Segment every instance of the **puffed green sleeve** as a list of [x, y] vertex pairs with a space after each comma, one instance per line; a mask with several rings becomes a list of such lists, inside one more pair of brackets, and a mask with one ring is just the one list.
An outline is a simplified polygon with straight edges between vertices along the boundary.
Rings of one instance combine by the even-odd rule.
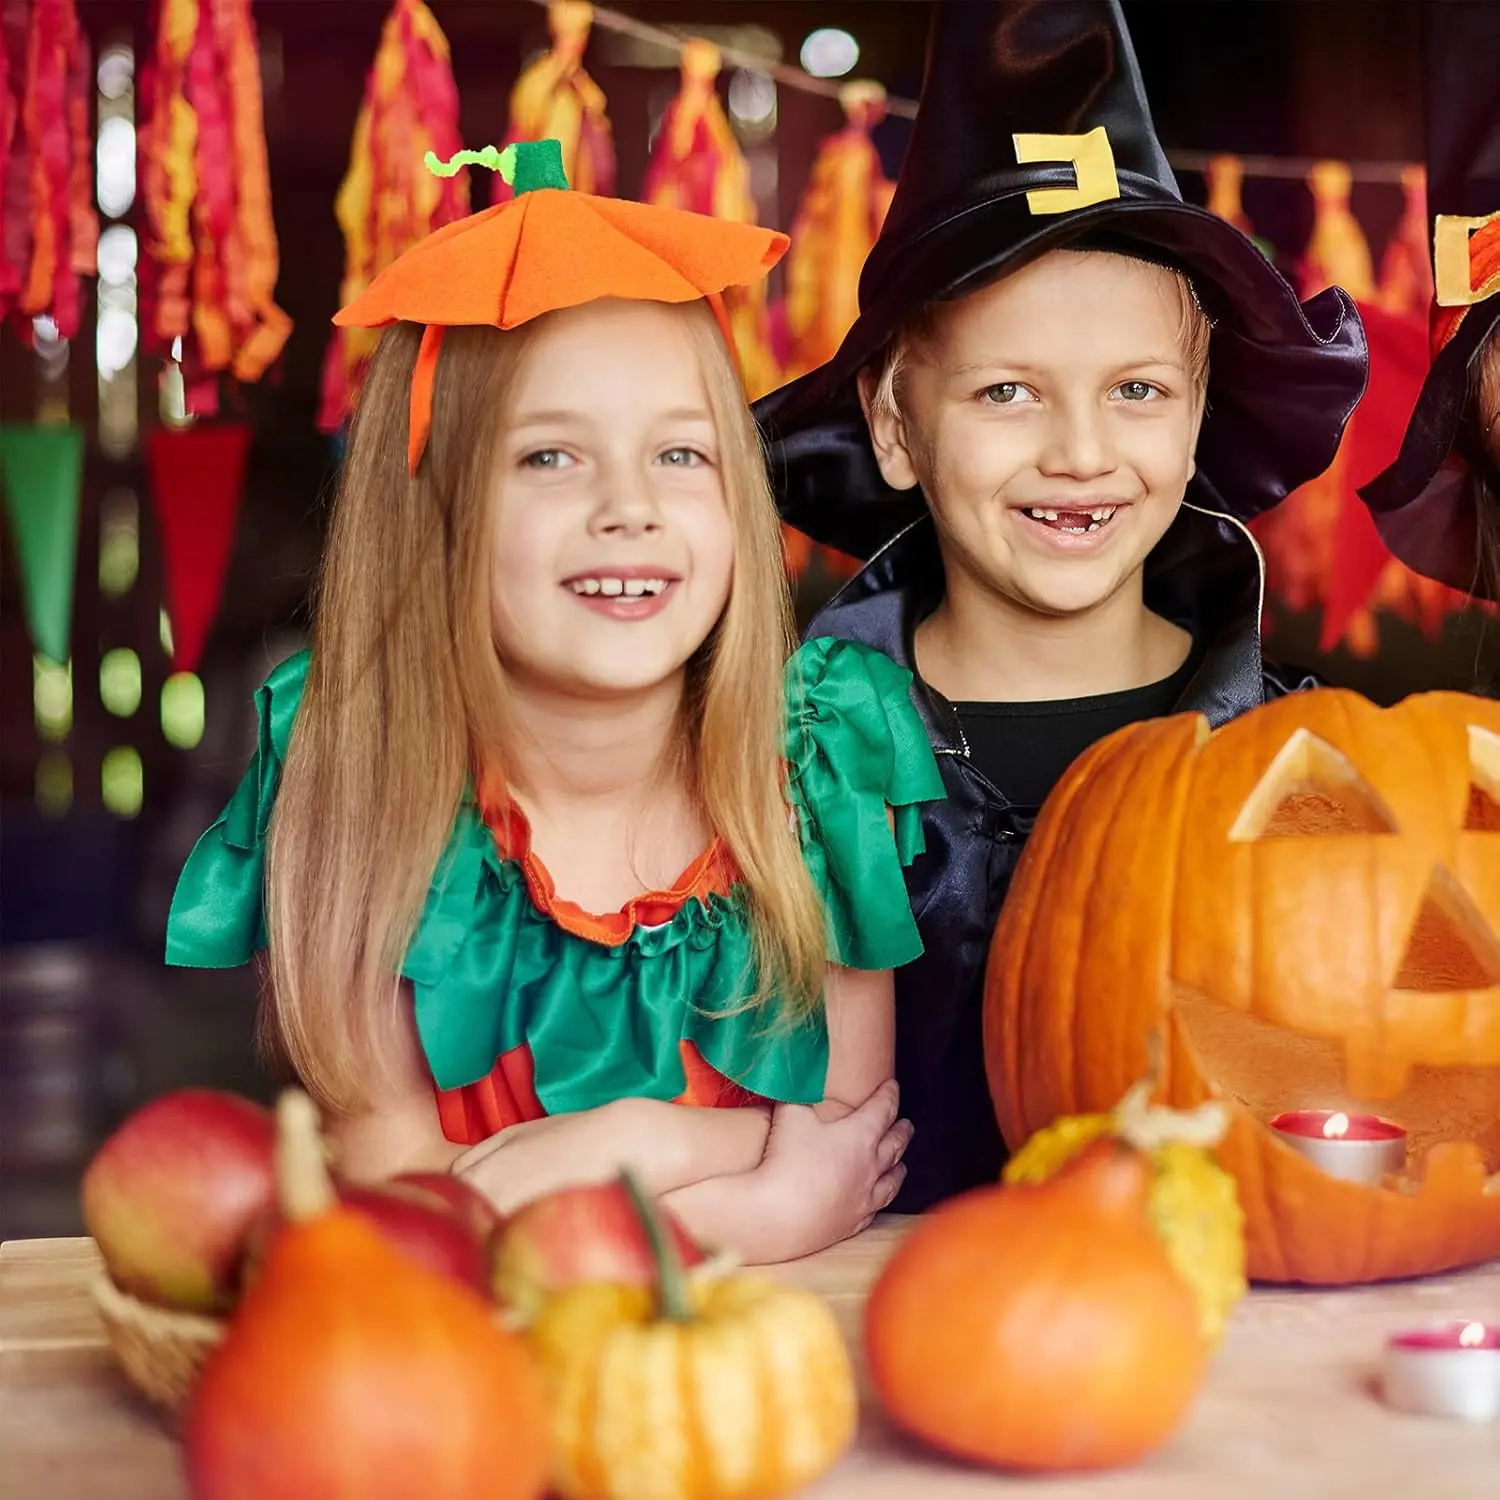
[[256, 693], [259, 730], [257, 749], [236, 791], [215, 823], [198, 839], [179, 877], [169, 914], [166, 939], [166, 961], [169, 965], [223, 969], [244, 964], [265, 944], [263, 893], [265, 868], [264, 844], [292, 727], [305, 684], [310, 654], [304, 650], [280, 663]]
[[829, 927], [829, 960], [847, 967], [877, 971], [896, 967], [918, 958], [923, 948], [910, 907], [903, 871], [924, 849], [921, 807], [947, 795], [928, 736], [911, 698], [912, 674], [875, 650], [853, 642], [818, 637], [805, 643], [787, 665], [789, 799], [796, 813], [807, 867], [825, 902]]

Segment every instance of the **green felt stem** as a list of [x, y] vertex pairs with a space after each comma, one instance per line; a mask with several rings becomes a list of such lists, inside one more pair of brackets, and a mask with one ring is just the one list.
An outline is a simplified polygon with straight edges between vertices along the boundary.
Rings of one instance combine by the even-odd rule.
[[445, 163], [430, 150], [425, 154], [424, 165], [429, 172], [439, 177], [453, 177], [464, 165], [479, 165], [498, 172], [506, 183], [512, 183], [517, 148], [513, 145], [501, 150], [490, 145], [478, 150], [461, 150]]

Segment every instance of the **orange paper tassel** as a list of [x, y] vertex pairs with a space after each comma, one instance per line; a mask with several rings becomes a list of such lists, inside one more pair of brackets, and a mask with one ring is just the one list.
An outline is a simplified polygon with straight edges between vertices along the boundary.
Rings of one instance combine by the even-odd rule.
[[217, 376], [224, 372], [243, 382], [256, 381], [279, 355], [292, 324], [273, 299], [280, 257], [271, 211], [257, 44], [249, 0], [158, 0], [156, 44], [142, 86], [143, 120], [139, 135], [140, 181], [146, 210], [147, 232], [142, 264], [143, 336], [149, 351], [169, 355], [174, 341], [182, 338], [189, 411], [208, 415], [217, 409]]
[[1401, 179], [1404, 197], [1404, 209], [1402, 218], [1382, 258], [1377, 303], [1386, 311], [1395, 315], [1425, 318], [1434, 294], [1429, 242], [1425, 169], [1420, 165], [1408, 165], [1402, 169]]
[[[340, 305], [351, 304], [386, 266], [428, 233], [468, 214], [470, 207], [470, 174], [465, 167], [449, 178], [428, 172], [422, 163], [429, 149], [444, 161], [460, 151], [459, 103], [447, 39], [424, 0], [396, 0], [384, 24], [355, 125], [349, 165], [335, 201], [335, 213], [345, 238], [345, 267], [340, 289]], [[341, 428], [379, 334], [372, 329], [336, 327], [325, 356], [318, 429], [329, 434]]]
[[[847, 121], [842, 129], [823, 139], [811, 170], [809, 183], [792, 228], [792, 247], [786, 262], [786, 320], [789, 349], [787, 379], [802, 374], [831, 360], [858, 315], [858, 281], [863, 264], [880, 231], [895, 187], [885, 176], [870, 134], [886, 114], [885, 91], [878, 83], [855, 81], [841, 88], [839, 98]], [[793, 577], [798, 578], [816, 555], [835, 578], [849, 577], [860, 567], [857, 561], [831, 549], [816, 547], [799, 534], [788, 533], [788, 562]]]
[[[684, 47], [681, 62], [682, 87], [664, 117], [643, 188], [643, 201], [742, 223], [760, 223], [756, 202], [750, 194], [749, 171], [714, 87], [722, 64], [718, 48], [702, 40], [690, 40]], [[728, 289], [724, 295], [731, 336], [749, 400], [757, 399], [780, 384], [780, 370], [771, 346], [765, 281], [747, 287]]]
[[[611, 129], [605, 111], [605, 95], [581, 65], [593, 19], [593, 6], [584, 0], [553, 0], [547, 10], [552, 49], [524, 70], [511, 91], [509, 125], [504, 144], [545, 139], [557, 139], [562, 147], [564, 170], [573, 190], [607, 197], [614, 192], [616, 165]], [[492, 203], [509, 201], [511, 191], [498, 176], [492, 182]]]
[[89, 127], [93, 82], [90, 49], [78, 21], [74, 0], [34, 0], [6, 7], [0, 75], [0, 203], [3, 207], [3, 253], [0, 257], [0, 315], [11, 314], [29, 342], [33, 317], [50, 316], [63, 339], [77, 335], [81, 311], [80, 276], [94, 275], [99, 223], [93, 209], [92, 150]]
[[1207, 207], [1209, 211], [1228, 222], [1248, 236], [1254, 236], [1253, 226], [1243, 208], [1242, 191], [1244, 173], [1242, 161], [1236, 155], [1222, 154], [1211, 158], [1205, 170], [1205, 183], [1207, 190]]
[[1314, 201], [1314, 226], [1301, 266], [1301, 295], [1304, 300], [1331, 285], [1340, 285], [1357, 301], [1373, 301], [1376, 291], [1372, 257], [1366, 239], [1349, 205], [1353, 174], [1346, 163], [1325, 160], [1314, 165], [1306, 181]]
[[787, 260], [787, 321], [791, 352], [790, 375], [799, 375], [830, 360], [858, 315], [858, 282], [861, 269], [882, 225], [895, 186], [884, 175], [870, 132], [885, 116], [885, 91], [876, 83], [855, 82], [839, 91], [847, 124], [821, 143], [792, 232], [792, 247]]

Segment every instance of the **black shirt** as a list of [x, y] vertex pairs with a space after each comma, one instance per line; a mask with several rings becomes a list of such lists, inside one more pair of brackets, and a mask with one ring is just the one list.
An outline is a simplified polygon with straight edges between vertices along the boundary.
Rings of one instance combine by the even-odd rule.
[[1127, 725], [1172, 713], [1202, 661], [1203, 653], [1196, 639], [1185, 661], [1170, 677], [1133, 689], [1082, 698], [1020, 702], [957, 702], [953, 704], [974, 766], [1017, 808], [1038, 809], [1071, 763], [1092, 744]]

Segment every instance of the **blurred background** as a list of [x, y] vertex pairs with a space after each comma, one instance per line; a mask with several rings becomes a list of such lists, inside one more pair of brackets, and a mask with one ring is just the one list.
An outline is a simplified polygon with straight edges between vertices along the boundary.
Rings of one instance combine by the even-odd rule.
[[[853, 312], [854, 281], [897, 172], [922, 74], [926, 0], [691, 0], [552, 8], [510, 0], [214, 0], [222, 32], [176, 42], [149, 0], [28, 0], [4, 7], [0, 139], [12, 140], [4, 189], [0, 441], [7, 514], [0, 559], [0, 1237], [78, 1233], [77, 1178], [101, 1137], [144, 1097], [190, 1083], [268, 1094], [249, 1044], [256, 996], [250, 973], [167, 970], [161, 962], [165, 918], [177, 870], [237, 783], [255, 739], [254, 690], [270, 666], [305, 642], [307, 601], [340, 450], [339, 423], [361, 351], [328, 345], [342, 283], [407, 238], [491, 199], [490, 173], [464, 174], [414, 218], [408, 161], [538, 132], [537, 118], [569, 129], [574, 184], [747, 215], [794, 232], [794, 251], [761, 301], [736, 310], [752, 382], [763, 389], [830, 354]], [[1420, 348], [1427, 298], [1417, 0], [1125, 0], [1156, 121], [1187, 196], [1241, 222], [1307, 294], [1332, 281], [1406, 319]], [[1267, 651], [1387, 702], [1426, 687], [1465, 688], [1494, 671], [1496, 620], [1390, 564], [1350, 506], [1351, 486], [1374, 471], [1379, 434], [1260, 525], [1271, 572]], [[791, 549], [803, 616], [848, 573], [847, 559]], [[197, 137], [181, 138], [183, 97], [194, 101]], [[273, 301], [255, 276], [275, 269]]]

